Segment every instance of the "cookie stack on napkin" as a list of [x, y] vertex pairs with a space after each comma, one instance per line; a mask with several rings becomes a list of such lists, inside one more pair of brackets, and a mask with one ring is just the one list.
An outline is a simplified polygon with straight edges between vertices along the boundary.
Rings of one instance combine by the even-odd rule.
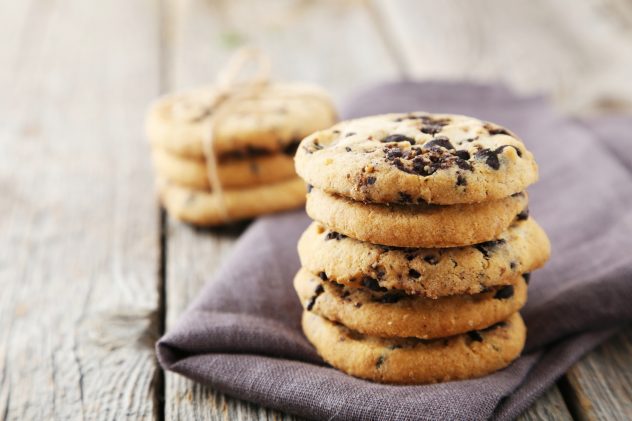
[[201, 88], [184, 93], [165, 96], [152, 105], [147, 116], [146, 128], [152, 147], [154, 165], [158, 176], [160, 197], [169, 214], [184, 221], [198, 225], [215, 225], [239, 219], [250, 218], [262, 214], [295, 208], [304, 204], [304, 184], [295, 174], [292, 157], [301, 138], [317, 130], [331, 126], [337, 119], [331, 99], [320, 88], [302, 84], [267, 84], [260, 86], [232, 86], [230, 91], [225, 92], [213, 87]]
[[530, 272], [542, 266], [550, 255], [549, 238], [528, 214], [526, 187], [537, 180], [538, 170], [532, 155], [512, 132], [494, 124], [459, 115], [434, 115], [421, 113], [379, 115], [348, 121], [310, 135], [301, 142], [295, 159], [297, 172], [308, 184], [307, 213], [314, 221], [302, 235], [298, 247], [302, 266], [293, 283], [304, 307], [302, 330], [326, 362], [349, 374], [379, 382], [413, 384], [479, 377], [505, 367], [520, 355], [527, 332], [518, 311], [526, 302]]

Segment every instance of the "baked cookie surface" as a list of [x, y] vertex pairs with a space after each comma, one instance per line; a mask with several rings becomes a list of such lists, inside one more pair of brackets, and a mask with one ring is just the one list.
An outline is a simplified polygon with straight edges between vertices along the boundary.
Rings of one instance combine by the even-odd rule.
[[421, 248], [406, 248], [383, 246], [357, 240], [327, 228], [318, 222], [313, 222], [302, 235], [297, 246], [302, 267], [314, 274], [320, 274], [332, 281], [358, 288], [367, 282], [389, 290], [402, 290], [409, 294], [417, 294], [432, 298], [458, 294], [477, 294], [490, 287], [507, 284], [522, 273], [533, 271], [541, 267], [550, 256], [550, 243], [545, 233], [537, 222], [524, 213], [515, 220], [507, 230], [494, 240], [469, 246], [439, 249]]
[[312, 134], [301, 142], [295, 159], [297, 172], [308, 183], [329, 193], [341, 195], [359, 201], [386, 203], [414, 203], [423, 202], [443, 205], [479, 202], [503, 198], [522, 191], [538, 179], [538, 169], [532, 155], [515, 135], [502, 127], [470, 117], [456, 115], [415, 112], [407, 114], [387, 114], [346, 121]]
[[268, 84], [256, 96], [245, 94], [236, 94], [214, 109], [211, 103], [217, 91], [211, 87], [199, 88], [181, 93], [164, 96], [155, 102], [148, 111], [146, 122], [146, 132], [151, 143], [179, 155], [196, 158], [204, 158], [203, 144], [210, 129], [210, 121], [216, 111], [222, 114], [216, 120], [214, 131], [213, 146], [219, 162], [227, 156], [232, 158], [258, 156], [290, 150], [294, 150], [302, 138], [315, 131], [331, 126], [337, 119], [333, 103], [327, 94], [319, 88], [304, 84]]
[[401, 291], [381, 291], [379, 287], [372, 285], [362, 288], [349, 287], [322, 279], [318, 276], [301, 269], [294, 278], [294, 287], [305, 310], [310, 311], [331, 321], [339, 323], [353, 330], [366, 335], [382, 337], [414, 337], [423, 339], [442, 338], [464, 333], [473, 330], [481, 330], [506, 319], [525, 305], [527, 297], [527, 285], [522, 276], [515, 277], [508, 285], [493, 287], [482, 293], [471, 295], [458, 295], [436, 299], [408, 295]]
[[519, 314], [515, 313], [505, 321], [483, 330], [478, 330], [442, 339], [426, 340], [413, 338], [389, 339], [363, 335], [338, 324], [329, 321], [311, 312], [304, 311], [302, 321], [303, 331], [323, 359], [332, 366], [350, 375], [378, 382], [401, 384], [418, 384], [474, 378], [489, 374], [507, 366], [519, 356], [524, 345], [526, 334], [526, 328]]
[[527, 206], [528, 199], [525, 191], [504, 198], [480, 203], [445, 206], [423, 204], [409, 205], [389, 205], [359, 202], [339, 196], [329, 194], [315, 187], [308, 187], [306, 210], [310, 217], [332, 230], [362, 241], [383, 245], [401, 247], [451, 247], [475, 244], [493, 240], [498, 237]]
[[195, 225], [206, 226], [217, 225], [230, 221], [250, 218], [264, 214], [278, 212], [297, 208], [303, 205], [305, 200], [305, 184], [300, 178], [295, 177], [286, 181], [249, 188], [223, 191], [223, 199], [216, 194], [205, 191], [186, 188], [164, 180], [158, 180], [158, 192], [163, 206], [167, 209], [168, 213], [178, 219]]
[[[224, 189], [251, 187], [282, 181], [296, 177], [292, 156], [280, 153], [269, 155], [240, 159], [232, 159], [217, 164], [218, 175]], [[166, 151], [162, 148], [154, 147], [152, 153], [153, 162], [158, 175], [184, 187], [201, 190], [207, 190], [211, 188], [205, 160], [197, 158], [184, 158], [180, 156]]]

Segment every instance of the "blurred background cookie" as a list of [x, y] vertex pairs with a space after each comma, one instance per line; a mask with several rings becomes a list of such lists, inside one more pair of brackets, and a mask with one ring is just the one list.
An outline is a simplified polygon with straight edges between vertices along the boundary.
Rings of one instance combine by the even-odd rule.
[[[305, 201], [303, 182], [295, 175], [293, 157], [300, 141], [312, 132], [330, 127], [337, 119], [333, 102], [321, 88], [301, 83], [273, 83], [268, 80], [266, 58], [257, 50], [246, 48], [238, 51], [218, 77], [215, 85], [167, 95], [157, 100], [149, 109], [146, 120], [146, 132], [151, 144], [154, 167], [160, 181], [159, 196], [167, 212], [174, 217], [196, 225], [210, 226], [300, 207]], [[238, 79], [244, 66], [251, 61], [258, 65], [258, 72], [248, 80]]]

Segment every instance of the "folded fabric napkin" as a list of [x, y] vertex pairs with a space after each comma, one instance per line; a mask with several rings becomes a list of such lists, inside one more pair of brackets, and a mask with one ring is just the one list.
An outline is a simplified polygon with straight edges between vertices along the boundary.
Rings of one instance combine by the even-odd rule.
[[380, 113], [418, 110], [467, 114], [504, 125], [521, 136], [540, 164], [540, 182], [530, 188], [530, 211], [550, 235], [553, 256], [545, 268], [534, 273], [529, 288], [529, 302], [522, 312], [528, 327], [528, 340], [523, 356], [506, 369], [481, 379], [417, 386], [391, 386], [356, 379], [325, 365], [305, 338], [300, 329], [301, 306], [292, 288], [292, 279], [299, 266], [295, 243], [310, 221], [302, 211], [261, 218], [247, 229], [217, 274], [173, 328], [157, 344], [158, 357], [162, 366], [236, 397], [313, 419], [511, 419], [525, 409], [580, 357], [608, 337], [617, 326], [632, 320], [632, 144], [632, 118], [575, 121], [558, 115], [542, 98], [519, 98], [503, 87], [459, 84], [405, 82], [379, 86], [358, 96], [348, 104], [344, 118]]

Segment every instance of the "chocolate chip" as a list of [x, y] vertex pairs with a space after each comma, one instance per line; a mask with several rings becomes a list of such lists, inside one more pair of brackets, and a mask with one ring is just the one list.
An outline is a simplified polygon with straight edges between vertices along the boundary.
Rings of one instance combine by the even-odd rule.
[[328, 278], [325, 272], [324, 271], [320, 271], [318, 275], [321, 280], [326, 281], [328, 280]]
[[511, 270], [515, 270], [515, 269], [517, 265], [517, 263], [513, 261], [511, 262], [510, 263], [510, 268]]
[[313, 185], [309, 184], [308, 183], [306, 187], [307, 193], [310, 193], [312, 191], [313, 187]]
[[479, 150], [475, 155], [477, 158], [484, 159], [486, 164], [493, 169], [498, 170], [500, 167], [500, 163], [497, 154], [493, 151], [487, 148]]
[[378, 300], [382, 303], [388, 304], [397, 303], [400, 299], [404, 298], [402, 293], [394, 292], [388, 292], [390, 293], [386, 293]]
[[516, 216], [517, 220], [527, 220], [529, 217], [529, 208], [527, 207], [523, 210]]
[[434, 117], [429, 115], [412, 115], [409, 119], [416, 119], [420, 120], [423, 124], [428, 125], [435, 125], [444, 126], [448, 125], [451, 121], [451, 119], [449, 118]]
[[457, 174], [457, 178], [456, 185], [459, 186], [466, 186], [467, 184], [467, 179], [461, 174]]
[[325, 241], [334, 239], [338, 241], [343, 239], [346, 238], [346, 235], [334, 231], [330, 231], [326, 234], [325, 239]]
[[457, 158], [455, 161], [458, 167], [464, 170], [473, 171], [473, 167], [472, 166], [469, 162], [460, 158]]
[[435, 124], [429, 124], [421, 127], [420, 131], [427, 134], [434, 135], [439, 132], [443, 129], [443, 126]]
[[467, 332], [468, 337], [473, 341], [480, 342], [484, 341], [483, 340], [483, 338], [478, 331], [474, 330]]
[[527, 273], [529, 272], [525, 273], [522, 276], [526, 284], [528, 285], [530, 281], [531, 273]]
[[376, 177], [372, 176], [370, 176], [366, 178], [366, 184], [369, 185], [373, 185], [376, 181], [377, 180]]
[[362, 285], [367, 288], [373, 291], [385, 292], [387, 289], [380, 286], [377, 280], [373, 278], [367, 277], [365, 277], [362, 281]]
[[356, 134], [355, 132], [349, 132], [347, 133], [346, 133], [344, 137], [348, 137], [352, 136]]
[[500, 240], [496, 240], [480, 243], [473, 246], [475, 248], [483, 254], [485, 259], [489, 259], [492, 251], [496, 247], [506, 242], [506, 240], [502, 239], [498, 239]]
[[419, 272], [414, 269], [410, 268], [412, 269], [409, 269], [408, 275], [413, 278], [417, 279], [422, 275]]
[[300, 141], [292, 141], [292, 142], [284, 146], [282, 153], [289, 156], [293, 156], [295, 155], [299, 145]]
[[495, 126], [491, 124], [485, 124], [484, 127], [488, 132], [491, 136], [497, 135], [501, 135], [501, 134], [505, 135], [512, 136], [507, 130], [499, 126]]
[[315, 289], [314, 294], [310, 299], [306, 307], [307, 310], [310, 311], [312, 310], [318, 297], [324, 292], [323, 284], [319, 284]]
[[496, 294], [494, 296], [495, 299], [506, 299], [511, 298], [514, 294], [514, 289], [513, 285], [506, 285], [497, 290]]
[[497, 148], [493, 151], [487, 148], [486, 149], [482, 149], [476, 153], [476, 157], [482, 159], [484, 158], [487, 165], [496, 170], [500, 169], [500, 162], [498, 156], [504, 149], [504, 148], [511, 147], [515, 149], [519, 157], [522, 157], [522, 151], [515, 146], [511, 145], [504, 145]]
[[[273, 152], [268, 149], [251, 145], [247, 145], [244, 149], [240, 150], [234, 150], [227, 152], [221, 153], [218, 158], [219, 161], [236, 159], [240, 159], [257, 157], [269, 155]], [[291, 142], [293, 143], [288, 144], [287, 147], [294, 148], [294, 152], [298, 146], [298, 143]]]
[[453, 145], [452, 145], [447, 137], [443, 136], [438, 136], [429, 141], [421, 146], [425, 149], [435, 149], [440, 147], [449, 150], [455, 149]]
[[392, 160], [396, 158], [401, 158], [403, 155], [403, 151], [399, 148], [396, 147], [392, 148], [385, 148], [384, 151], [386, 154], [386, 158], [390, 160]]
[[384, 143], [399, 142], [409, 142], [409, 143], [414, 145], [415, 144], [415, 140], [414, 139], [404, 135], [398, 134], [393, 134], [395, 135], [390, 135], [382, 139], [380, 142]]
[[435, 255], [427, 255], [422, 259], [429, 264], [434, 265], [438, 264], [439, 260]]
[[412, 199], [411, 195], [408, 194], [403, 192], [399, 192], [399, 202], [404, 203], [412, 203]]
[[352, 150], [350, 147], [346, 146], [345, 148], [346, 152], [351, 152]]
[[464, 150], [457, 150], [456, 152], [455, 150], [455, 155], [461, 159], [466, 160], [470, 159], [470, 155], [468, 151]]
[[522, 153], [521, 149], [513, 145], [505, 145], [498, 147], [494, 152], [497, 154], [501, 153], [505, 148], [510, 147], [514, 149], [519, 157], [522, 157]]
[[381, 357], [380, 355], [376, 361], [375, 366], [375, 367], [379, 369], [383, 364], [386, 358], [385, 356], [381, 355]]

